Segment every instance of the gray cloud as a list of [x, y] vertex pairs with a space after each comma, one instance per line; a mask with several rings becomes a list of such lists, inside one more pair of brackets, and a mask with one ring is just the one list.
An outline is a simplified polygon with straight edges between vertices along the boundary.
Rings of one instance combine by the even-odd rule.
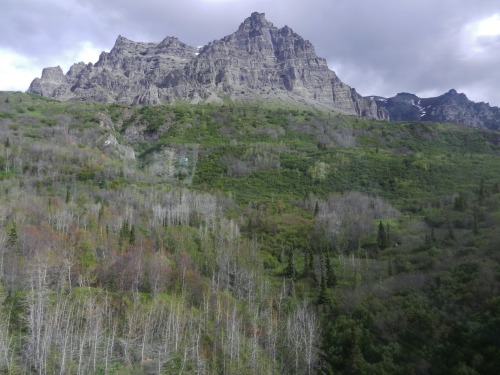
[[[99, 50], [110, 50], [119, 34], [136, 41], [159, 41], [168, 36], [174, 36], [191, 45], [201, 45], [229, 34], [236, 30], [240, 23], [254, 11], [265, 12], [267, 19], [279, 27], [287, 25], [314, 44], [318, 55], [327, 59], [332, 70], [336, 71], [340, 78], [364, 95], [373, 94], [391, 96], [403, 90], [421, 95], [438, 95], [452, 88], [465, 92], [471, 99], [488, 101], [493, 105], [500, 105], [500, 71], [500, 22], [489, 35], [482, 35], [474, 24], [496, 14], [500, 15], [500, 5], [497, 0], [406, 0], [397, 1], [391, 0], [282, 0], [141, 0], [3, 0], [0, 22], [0, 50], [9, 50], [31, 59], [41, 72], [42, 67], [64, 58], [65, 52], [86, 41]], [[28, 83], [18, 89], [25, 90]], [[0, 71], [0, 90], [2, 83]]]

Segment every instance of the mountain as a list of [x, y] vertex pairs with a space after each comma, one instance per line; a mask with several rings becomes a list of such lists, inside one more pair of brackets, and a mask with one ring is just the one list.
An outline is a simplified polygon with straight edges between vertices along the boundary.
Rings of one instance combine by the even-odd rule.
[[407, 93], [400, 93], [391, 98], [375, 97], [368, 97], [377, 101], [378, 106], [388, 111], [391, 121], [425, 121], [446, 122], [459, 124], [463, 124], [477, 128], [500, 129], [500, 108], [496, 107], [492, 107], [488, 104], [483, 102], [476, 103], [469, 100], [465, 94], [456, 92], [456, 90], [452, 89], [441, 96], [430, 98], [421, 98], [413, 94]]
[[102, 52], [98, 62], [94, 64], [75, 63], [66, 74], [58, 67], [44, 68], [41, 78], [34, 79], [29, 88], [28, 92], [62, 100], [86, 100], [113, 103], [147, 105], [171, 102], [177, 99], [186, 99], [194, 103], [202, 101], [221, 101], [225, 98], [236, 100], [269, 99], [284, 102], [294, 102], [336, 110], [343, 113], [367, 118], [388, 119], [387, 112], [379, 108], [374, 100], [360, 96], [354, 89], [344, 83], [328, 67], [325, 59], [318, 57], [312, 44], [297, 34], [287, 26], [278, 28], [268, 21], [263, 13], [255, 12], [244, 21], [234, 33], [200, 48], [189, 46], [173, 37], [168, 37], [158, 44], [135, 42], [119, 36], [110, 52]]

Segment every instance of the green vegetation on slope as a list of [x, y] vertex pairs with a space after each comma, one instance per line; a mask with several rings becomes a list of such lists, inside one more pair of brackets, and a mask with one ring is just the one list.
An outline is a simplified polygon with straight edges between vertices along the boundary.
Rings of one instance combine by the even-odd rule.
[[132, 107], [86, 103], [61, 103], [37, 96], [18, 93], [0, 93], [0, 225], [2, 321], [0, 325], [0, 369], [7, 373], [215, 373], [270, 374], [279, 373], [426, 374], [493, 374], [500, 365], [499, 291], [500, 159], [500, 133], [438, 123], [391, 123], [366, 120], [303, 108], [228, 103], [223, 106], [178, 104], [158, 107]]

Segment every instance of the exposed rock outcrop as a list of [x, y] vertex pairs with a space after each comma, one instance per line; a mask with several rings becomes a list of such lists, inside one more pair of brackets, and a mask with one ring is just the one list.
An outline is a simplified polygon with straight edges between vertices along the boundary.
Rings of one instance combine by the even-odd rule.
[[240, 25], [236, 32], [219, 40], [214, 41], [199, 49], [187, 45], [172, 37], [168, 37], [158, 44], [134, 42], [119, 35], [110, 53], [102, 52], [98, 62], [94, 64], [79, 63], [72, 66], [66, 75], [59, 68], [45, 68], [40, 79], [33, 80], [28, 92], [64, 100], [86, 100], [143, 105], [153, 105], [181, 98], [196, 102], [201, 100], [218, 101], [224, 98], [236, 100], [269, 99], [300, 103], [338, 110], [343, 113], [369, 118], [388, 119], [386, 109], [379, 108], [374, 100], [361, 97], [355, 90], [344, 83], [327, 67], [326, 60], [317, 56], [312, 44], [298, 35], [290, 27], [277, 28], [260, 13], [254, 13]]

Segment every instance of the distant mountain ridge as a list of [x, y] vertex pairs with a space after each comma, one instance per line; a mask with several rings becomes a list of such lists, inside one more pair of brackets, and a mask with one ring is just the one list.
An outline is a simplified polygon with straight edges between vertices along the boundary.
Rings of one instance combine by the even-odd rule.
[[407, 93], [399, 93], [395, 96], [390, 98], [385, 98], [377, 96], [367, 97], [376, 101], [378, 106], [387, 110], [391, 121], [425, 121], [446, 122], [466, 125], [477, 128], [500, 129], [500, 108], [491, 106], [483, 102], [476, 103], [468, 99], [466, 95], [452, 89], [444, 94], [436, 97], [426, 98], [421, 98], [413, 94]]
[[44, 68], [41, 78], [34, 79], [29, 88], [28, 92], [63, 100], [88, 100], [102, 102], [145, 105], [158, 104], [185, 98], [194, 103], [201, 101], [221, 101], [225, 98], [236, 100], [266, 99], [299, 103], [337, 110], [342, 113], [366, 118], [389, 119], [386, 110], [378, 107], [376, 101], [361, 96], [352, 88], [344, 83], [328, 68], [326, 60], [317, 56], [312, 44], [297, 34], [290, 27], [277, 28], [260, 13], [255, 12], [241, 24], [236, 32], [200, 48], [189, 46], [173, 37], [168, 37], [158, 44], [135, 42], [119, 36], [110, 53], [102, 52], [98, 62], [94, 64], [75, 63], [66, 74], [58, 67]]

